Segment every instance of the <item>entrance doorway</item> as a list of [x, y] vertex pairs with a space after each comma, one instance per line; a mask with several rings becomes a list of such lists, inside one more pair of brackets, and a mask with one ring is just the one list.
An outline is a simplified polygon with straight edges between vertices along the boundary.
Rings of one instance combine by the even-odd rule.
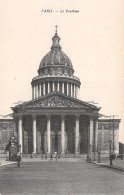
[[52, 153], [57, 152], [59, 155], [61, 152], [61, 132], [56, 133], [56, 134], [53, 132], [51, 132], [51, 151]]

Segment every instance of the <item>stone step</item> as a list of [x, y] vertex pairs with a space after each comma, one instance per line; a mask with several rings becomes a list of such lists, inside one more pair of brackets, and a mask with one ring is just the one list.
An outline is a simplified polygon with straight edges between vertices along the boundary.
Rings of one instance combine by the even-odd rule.
[[[60, 158], [79, 158], [86, 159], [87, 158], [87, 154], [62, 154], [61, 153]], [[23, 157], [32, 158], [45, 158], [45, 157], [44, 153], [42, 157], [41, 154], [36, 154], [35, 156], [31, 154], [23, 154]], [[51, 155], [47, 154], [47, 158], [51, 157], [49, 156]]]

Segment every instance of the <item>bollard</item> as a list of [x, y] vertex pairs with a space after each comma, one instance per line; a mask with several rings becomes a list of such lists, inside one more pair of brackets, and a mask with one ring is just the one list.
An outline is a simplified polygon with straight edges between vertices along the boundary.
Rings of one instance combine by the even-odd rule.
[[111, 158], [110, 159], [110, 166], [113, 166], [113, 162]]
[[101, 162], [100, 157], [100, 152], [98, 152], [98, 163], [100, 163]]
[[110, 166], [113, 166], [113, 159], [115, 158], [115, 154], [110, 154], [110, 158], [109, 156], [110, 160]]

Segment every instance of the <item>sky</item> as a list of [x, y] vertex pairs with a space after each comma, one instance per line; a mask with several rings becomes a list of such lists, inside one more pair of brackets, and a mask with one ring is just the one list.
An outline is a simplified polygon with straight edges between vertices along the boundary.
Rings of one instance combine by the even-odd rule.
[[[55, 32], [55, 25], [58, 25], [58, 34], [61, 38], [60, 45], [62, 46], [62, 50], [68, 55], [72, 62], [75, 71], [74, 75], [80, 78], [81, 83], [80, 92], [80, 99], [84, 101], [94, 101], [98, 107], [102, 107], [100, 113], [107, 115], [118, 115], [115, 117], [121, 119], [119, 140], [124, 143], [124, 92], [123, 84], [124, 82], [124, 25], [123, 16], [124, 4], [123, 0], [76, 0], [78, 1], [70, 0], [66, 1], [54, 0], [35, 0], [1, 0], [0, 3], [0, 79], [0, 90], [1, 94], [0, 99], [0, 115], [5, 115], [11, 113], [12, 111], [10, 107], [15, 106], [18, 101], [26, 101], [31, 100], [32, 96], [31, 85], [32, 78], [38, 75], [37, 71], [40, 63], [45, 54], [49, 52], [52, 44], [52, 38]], [[78, 12], [69, 12], [69, 10], [78, 10]], [[52, 12], [45, 12], [45, 10], [52, 10]]]

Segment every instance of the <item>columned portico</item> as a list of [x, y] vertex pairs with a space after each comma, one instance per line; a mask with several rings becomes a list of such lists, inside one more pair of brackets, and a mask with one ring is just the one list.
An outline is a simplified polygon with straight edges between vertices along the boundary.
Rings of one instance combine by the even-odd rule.
[[[66, 112], [63, 114], [58, 113], [57, 115], [53, 110], [53, 113], [48, 113], [48, 110], [44, 115], [40, 115], [37, 113], [29, 115], [19, 115], [18, 120], [18, 127], [19, 145], [21, 145], [20, 149], [21, 153], [26, 152], [24, 151], [30, 152], [35, 154], [40, 151], [41, 143], [42, 145], [42, 149], [44, 153], [52, 154], [54, 151], [58, 151], [62, 156], [62, 158], [66, 154], [82, 154], [88, 152], [97, 152], [98, 132], [98, 120], [94, 117], [87, 116], [79, 114], [73, 115], [70, 113]], [[30, 123], [29, 130], [27, 125], [29, 122]], [[26, 145], [31, 148], [25, 149]], [[89, 137], [88, 134], [88, 125], [89, 127]], [[40, 124], [39, 128], [37, 125], [40, 123]], [[22, 121], [22, 117], [23, 119], [25, 122]], [[39, 135], [40, 137], [37, 136]], [[88, 149], [89, 146], [89, 151]]]

